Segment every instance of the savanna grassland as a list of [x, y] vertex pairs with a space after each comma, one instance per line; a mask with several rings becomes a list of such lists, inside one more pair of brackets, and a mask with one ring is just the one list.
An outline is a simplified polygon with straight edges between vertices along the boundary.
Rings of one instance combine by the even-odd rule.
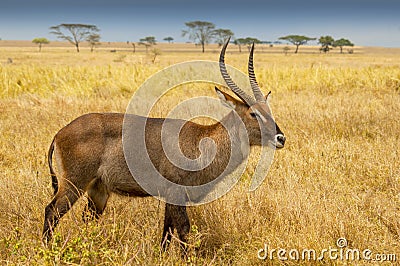
[[[40, 244], [44, 209], [53, 196], [46, 156], [48, 148], [55, 133], [77, 116], [90, 112], [124, 112], [133, 93], [148, 77], [167, 66], [190, 60], [218, 60], [219, 47], [213, 46], [204, 54], [196, 50], [176, 49], [172, 44], [158, 47], [162, 52], [153, 63], [153, 57], [142, 50], [132, 53], [128, 47], [112, 53], [105, 45], [91, 53], [87, 48], [78, 54], [70, 47], [44, 47], [40, 54], [35, 47], [0, 47], [0, 262], [4, 265], [175, 265], [186, 264], [205, 265], [308, 264], [365, 264], [365, 261], [330, 260], [327, 253], [323, 261], [295, 260], [280, 261], [273, 252], [274, 259], [262, 261], [257, 258], [257, 251], [267, 244], [270, 249], [313, 249], [319, 252], [325, 249], [336, 248], [337, 238], [346, 238], [349, 249], [372, 250], [372, 259], [377, 254], [396, 254], [400, 261], [400, 54], [398, 50], [358, 48], [354, 54], [339, 54], [336, 50], [326, 55], [308, 48], [297, 54], [284, 55], [281, 48], [264, 48], [256, 50], [255, 65], [259, 83], [265, 92], [272, 91], [271, 106], [276, 120], [287, 137], [286, 147], [276, 152], [274, 161], [263, 184], [254, 192], [248, 192], [250, 169], [246, 171], [238, 185], [226, 195], [210, 204], [187, 208], [192, 225], [187, 258], [182, 259], [178, 242], [174, 238], [166, 254], [160, 251], [164, 204], [152, 198], [141, 199], [113, 196], [109, 202], [104, 214], [98, 222], [83, 223], [81, 215], [86, 199], [81, 199], [61, 221], [49, 249]], [[247, 51], [240, 52], [232, 45], [226, 57], [227, 63], [246, 72]], [[162, 115], [172, 106], [166, 98], [158, 113]], [[169, 96], [172, 102], [185, 93], [178, 90]], [[196, 93], [213, 95], [213, 89], [209, 88]]]

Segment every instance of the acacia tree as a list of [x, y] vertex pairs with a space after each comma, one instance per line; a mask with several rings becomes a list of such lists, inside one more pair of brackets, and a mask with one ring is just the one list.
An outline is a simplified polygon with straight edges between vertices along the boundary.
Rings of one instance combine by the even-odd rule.
[[283, 46], [283, 51], [285, 55], [287, 55], [290, 49], [290, 47], [286, 46], [284, 48]]
[[249, 52], [251, 49], [252, 44], [254, 43], [257, 44], [262, 42], [258, 39], [253, 37], [249, 37], [245, 38], [245, 43], [247, 46]]
[[100, 45], [100, 35], [98, 34], [92, 34], [88, 36], [87, 40], [89, 43], [91, 50], [92, 53], [94, 49], [94, 48], [99, 45]]
[[187, 28], [187, 29], [182, 31], [182, 35], [183, 37], [187, 35], [188, 35], [189, 39], [195, 42], [198, 42], [202, 47], [202, 51], [204, 54], [205, 50], [205, 44], [208, 44], [213, 38], [215, 34], [215, 24], [205, 21], [193, 21], [191, 22], [186, 22], [185, 24]]
[[131, 44], [133, 47], [133, 53], [137, 52], [136, 51], [136, 46], [135, 42], [131, 42]]
[[162, 40], [169, 42], [167, 43], [170, 43], [175, 39], [172, 37], [167, 37]]
[[41, 52], [42, 45], [44, 44], [48, 44], [51, 42], [48, 39], [44, 38], [34, 38], [32, 41], [32, 43], [38, 44], [39, 48], [39, 52]]
[[97, 26], [93, 25], [83, 24], [58, 24], [60, 25], [50, 27], [51, 32], [49, 33], [54, 34], [58, 37], [57, 38], [68, 41], [76, 47], [77, 52], [79, 52], [79, 44], [83, 41], [87, 41], [88, 37], [91, 35], [96, 34], [100, 31]]
[[154, 36], [147, 36], [147, 37], [140, 39], [139, 44], [140, 45], [144, 45], [146, 48], [146, 53], [148, 52], [148, 48], [152, 46], [152, 45], [156, 45], [156, 40]]
[[215, 30], [214, 31], [214, 35], [215, 39], [219, 46], [222, 46], [226, 40], [228, 38], [233, 36], [235, 34], [229, 29], [217, 29]]
[[234, 42], [239, 48], [239, 52], [241, 52], [241, 46], [245, 44], [250, 52], [251, 47], [253, 43], [261, 43], [261, 41], [259, 39], [251, 37], [248, 37], [244, 38], [238, 38], [234, 40]]
[[161, 50], [156, 48], [155, 48], [151, 50], [152, 62], [154, 64], [158, 55], [161, 55]]
[[338, 40], [335, 40], [333, 43], [334, 48], [335, 47], [339, 47], [340, 49], [340, 53], [343, 53], [343, 47], [346, 46], [351, 46], [351, 47], [355, 45], [350, 41], [347, 39], [342, 38]]
[[234, 44], [236, 44], [238, 46], [240, 54], [241, 52], [241, 46], [246, 44], [246, 39], [244, 38], [238, 38], [234, 40]]
[[326, 36], [321, 36], [318, 41], [319, 45], [320, 43], [321, 45], [320, 51], [323, 51], [325, 53], [329, 52], [332, 48], [329, 46], [333, 46], [334, 42], [334, 38], [328, 35]]
[[316, 40], [316, 38], [313, 38], [301, 35], [286, 35], [288, 36], [280, 37], [279, 40], [284, 40], [289, 42], [295, 45], [296, 47], [296, 49], [294, 53], [298, 53], [299, 46], [302, 45], [306, 44], [307, 42], [312, 40]]

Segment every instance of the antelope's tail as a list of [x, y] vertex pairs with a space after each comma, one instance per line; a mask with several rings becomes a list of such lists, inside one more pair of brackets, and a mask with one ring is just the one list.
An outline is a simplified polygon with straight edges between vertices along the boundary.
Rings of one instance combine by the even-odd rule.
[[53, 154], [54, 150], [55, 138], [53, 138], [53, 140], [49, 148], [48, 155], [48, 163], [51, 177], [53, 190], [54, 192], [54, 196], [58, 191], [58, 181], [53, 168], [52, 161]]

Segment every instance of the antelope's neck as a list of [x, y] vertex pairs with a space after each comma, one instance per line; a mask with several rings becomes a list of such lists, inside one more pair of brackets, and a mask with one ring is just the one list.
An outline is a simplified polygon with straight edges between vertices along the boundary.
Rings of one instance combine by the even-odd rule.
[[[243, 123], [233, 110], [220, 121], [212, 125], [206, 127], [206, 129], [203, 134], [202, 138], [207, 137], [213, 139], [220, 148], [221, 151], [225, 150], [226, 154], [230, 154], [230, 156], [235, 156], [243, 161], [248, 156], [250, 147], [249, 144], [247, 132]], [[226, 150], [229, 149], [229, 152]]]

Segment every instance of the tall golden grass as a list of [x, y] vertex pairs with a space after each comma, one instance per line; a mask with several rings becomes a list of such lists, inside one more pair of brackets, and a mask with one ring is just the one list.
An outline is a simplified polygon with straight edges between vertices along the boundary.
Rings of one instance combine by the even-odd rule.
[[[189, 214], [192, 225], [187, 258], [182, 258], [178, 242], [174, 240], [166, 254], [160, 251], [160, 239], [163, 220], [163, 204], [154, 199], [133, 199], [113, 196], [99, 222], [83, 223], [80, 215], [86, 200], [81, 200], [61, 221], [50, 249], [41, 245], [41, 234], [44, 208], [51, 199], [52, 193], [46, 160], [47, 150], [54, 134], [75, 117], [88, 112], [124, 112], [130, 97], [143, 81], [157, 71], [174, 63], [198, 59], [217, 60], [218, 53], [163, 52], [153, 65], [151, 57], [143, 53], [97, 51], [93, 53], [84, 50], [79, 54], [54, 48], [44, 48], [41, 54], [33, 48], [1, 48], [0, 56], [0, 260], [3, 264], [48, 265], [68, 264], [77, 265], [157, 265], [183, 264], [206, 265], [216, 264], [253, 265], [262, 263], [256, 252], [267, 244], [270, 248], [323, 250], [336, 247], [336, 240], [341, 237], [347, 238], [349, 248], [370, 249], [374, 253], [400, 254], [400, 141], [400, 55], [387, 53], [329, 54], [302, 54], [286, 56], [282, 53], [256, 53], [256, 72], [261, 86], [265, 91], [272, 90], [272, 108], [276, 119], [287, 137], [287, 147], [276, 152], [274, 162], [262, 186], [256, 192], [248, 193], [248, 177], [252, 169], [247, 170], [241, 182], [225, 196], [207, 205], [189, 208]], [[248, 53], [239, 53], [233, 49], [226, 62], [245, 71]], [[273, 260], [266, 259], [265, 264], [317, 264], [321, 262], [302, 260], [279, 261], [276, 255]], [[327, 255], [322, 262], [328, 264], [363, 264], [367, 261], [329, 260]], [[13, 64], [7, 64], [7, 58], [13, 58]]]

